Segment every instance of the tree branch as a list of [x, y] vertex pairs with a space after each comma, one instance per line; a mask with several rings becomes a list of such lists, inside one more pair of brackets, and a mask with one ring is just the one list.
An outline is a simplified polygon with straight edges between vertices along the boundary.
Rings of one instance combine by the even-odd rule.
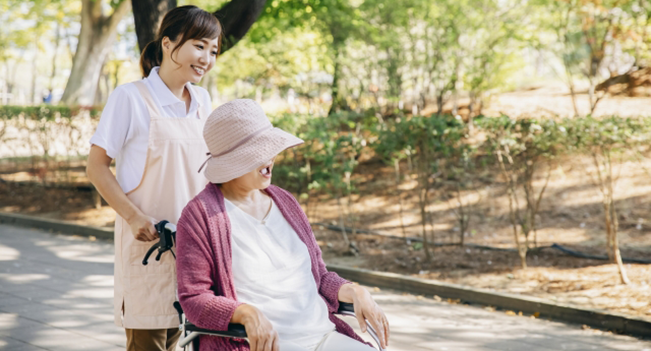
[[221, 51], [222, 53], [230, 49], [240, 40], [241, 40], [258, 18], [262, 12], [267, 0], [232, 0], [215, 12], [213, 13], [220, 21], [223, 27], [224, 33]]
[[[113, 30], [131, 9], [131, 2], [128, 0], [121, 0], [118, 6], [114, 10], [112, 14], [108, 17], [104, 23], [104, 28], [108, 28], [109, 30]], [[95, 0], [96, 2], [100, 2], [100, 0]]]

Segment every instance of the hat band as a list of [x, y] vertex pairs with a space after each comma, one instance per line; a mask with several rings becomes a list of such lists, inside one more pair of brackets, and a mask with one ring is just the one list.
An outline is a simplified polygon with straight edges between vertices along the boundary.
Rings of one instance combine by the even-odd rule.
[[213, 155], [209, 152], [207, 153], [208, 157], [201, 166], [198, 171], [199, 173], [204, 168], [207, 163], [211, 158], [218, 157], [225, 155], [233, 151], [241, 146], [256, 136], [269, 129], [273, 128], [273, 124], [269, 124], [244, 138], [237, 143], [232, 147], [225, 151], [216, 155]]

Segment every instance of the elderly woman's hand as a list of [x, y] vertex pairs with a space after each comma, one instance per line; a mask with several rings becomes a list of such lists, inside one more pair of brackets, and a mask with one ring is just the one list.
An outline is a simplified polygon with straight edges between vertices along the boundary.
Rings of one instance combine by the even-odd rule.
[[251, 351], [279, 351], [279, 339], [278, 334], [273, 328], [272, 324], [261, 311], [252, 305], [244, 304], [237, 307], [231, 319], [231, 323], [236, 323], [243, 324], [245, 328]]
[[368, 321], [379, 337], [382, 348], [388, 347], [389, 331], [389, 326], [387, 318], [383, 311], [374, 300], [368, 290], [360, 286], [351, 284], [344, 284], [340, 289], [338, 295], [339, 300], [344, 302], [353, 303], [355, 315], [358, 320], [362, 332], [366, 332], [366, 321]]

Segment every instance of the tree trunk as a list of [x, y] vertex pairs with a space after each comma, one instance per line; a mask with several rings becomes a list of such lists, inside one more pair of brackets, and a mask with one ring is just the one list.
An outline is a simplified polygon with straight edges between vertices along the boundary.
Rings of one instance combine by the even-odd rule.
[[6, 61], [4, 62], [5, 72], [5, 76], [3, 88], [2, 103], [3, 105], [7, 105], [9, 102], [9, 95], [11, 90], [10, 87], [10, 83], [9, 79], [10, 75], [10, 67], [9, 63]]
[[37, 67], [37, 59], [39, 56], [38, 38], [36, 38], [34, 42], [34, 47], [35, 51], [34, 56], [32, 59], [32, 66], [31, 71], [32, 77], [30, 91], [30, 100], [28, 104], [32, 105], [36, 104], [35, 100], [36, 94], [36, 82], [38, 74]]
[[70, 76], [66, 85], [61, 101], [66, 104], [91, 105], [94, 101], [96, 91], [103, 63], [110, 50], [116, 34], [117, 25], [130, 9], [130, 1], [122, 0], [111, 15], [107, 17], [102, 12], [103, 1], [97, 0], [82, 0], [81, 29]]
[[55, 38], [55, 43], [53, 59], [51, 73], [48, 86], [48, 90], [52, 93], [54, 79], [55, 79], [57, 68], [57, 64], [58, 52], [60, 44], [61, 37], [60, 33], [61, 31], [60, 24], [57, 20], [57, 25], [55, 31], [56, 31]]
[[347, 250], [350, 246], [350, 241], [347, 234], [345, 224], [343, 206], [341, 202], [341, 199], [339, 195], [337, 189], [335, 195], [339, 213], [340, 225], [340, 226], [342, 233], [343, 238], [347, 248]]
[[466, 212], [466, 209], [463, 203], [461, 195], [461, 188], [459, 183], [457, 181], [456, 187], [456, 191], [458, 206], [458, 219], [459, 223], [460, 235], [459, 245], [464, 247], [464, 239], [466, 230], [467, 230], [469, 218]]
[[177, 7], [177, 0], [131, 0], [135, 25], [135, 28], [138, 41], [139, 51], [141, 52], [148, 43], [154, 40], [160, 26], [160, 24], [165, 14], [170, 10]]
[[630, 282], [623, 264], [618, 244], [618, 221], [616, 208], [614, 200], [614, 180], [612, 174], [612, 162], [610, 152], [607, 151], [603, 153], [606, 167], [605, 171], [607, 172], [606, 177], [607, 182], [606, 187], [607, 193], [606, 201], [608, 206], [607, 219], [609, 219], [610, 225], [607, 229], [609, 236], [609, 246], [612, 252], [614, 261], [617, 265], [621, 283], [624, 284], [629, 284]]
[[394, 167], [396, 179], [396, 188], [398, 200], [399, 208], [399, 216], [401, 229], [403, 238], [406, 238], [406, 234], [404, 222], [403, 205], [402, 196], [400, 188], [401, 178], [399, 159], [394, 159]]
[[[228, 50], [243, 38], [255, 21], [259, 18], [266, 3], [266, 0], [232, 0], [217, 11], [213, 13], [220, 21], [223, 27], [224, 34], [221, 51], [222, 53]], [[139, 47], [141, 51], [147, 43], [154, 40], [163, 17], [168, 11], [177, 6], [177, 0], [131, 0], [133, 7], [134, 18]]]
[[333, 79], [331, 91], [332, 91], [331, 95], [331, 99], [332, 103], [328, 112], [328, 116], [329, 116], [336, 112], [340, 108], [341, 108], [345, 100], [342, 99], [339, 93], [339, 79], [340, 75], [341, 67], [339, 62], [340, 52], [339, 48], [335, 48], [334, 66]]
[[213, 13], [222, 23], [224, 31], [224, 37], [221, 52], [225, 52], [231, 48], [242, 39], [251, 27], [257, 20], [261, 14], [266, 4], [267, 0], [232, 0], [215, 12]]
[[423, 241], [423, 249], [425, 252], [427, 262], [431, 262], [432, 258], [429, 249], [429, 242], [427, 232], [427, 225], [429, 216], [427, 207], [429, 203], [428, 195], [429, 187], [428, 156], [426, 150], [426, 146], [422, 145], [418, 151], [418, 162], [417, 167], [419, 187], [419, 204], [421, 216], [421, 226]]
[[513, 178], [506, 169], [503, 159], [503, 155], [500, 149], [497, 149], [496, 155], [503, 175], [507, 182], [507, 193], [509, 197], [509, 207], [510, 219], [516, 245], [521, 262], [521, 267], [526, 270], [527, 266], [526, 260], [527, 250], [527, 246], [522, 244], [520, 241], [518, 230], [518, 221], [519, 215], [517, 212], [519, 207], [517, 204], [517, 195]]

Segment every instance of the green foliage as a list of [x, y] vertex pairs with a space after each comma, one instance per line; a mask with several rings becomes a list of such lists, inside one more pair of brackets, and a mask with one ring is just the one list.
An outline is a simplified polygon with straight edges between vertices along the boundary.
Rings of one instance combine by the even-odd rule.
[[353, 191], [355, 185], [351, 183], [351, 177], [357, 165], [362, 148], [367, 144], [362, 134], [362, 129], [364, 125], [364, 116], [353, 113], [343, 112], [331, 115], [326, 118], [314, 118], [308, 121], [305, 132], [299, 135], [306, 141], [304, 152], [304, 156], [312, 161], [313, 165], [309, 189], [322, 189], [335, 196], [339, 196]]
[[305, 143], [288, 151], [285, 155], [285, 159], [276, 166], [278, 179], [301, 195], [310, 191], [323, 192], [339, 197], [350, 194], [355, 188], [352, 177], [358, 164], [358, 159], [363, 149], [367, 143], [365, 134], [370, 128], [371, 118], [367, 115], [348, 112], [342, 112], [326, 117], [317, 117], [301, 114], [285, 114], [272, 118], [274, 125], [303, 139]]
[[519, 158], [520, 157], [528, 160], [542, 158], [551, 158], [561, 153], [566, 146], [567, 136], [567, 130], [563, 123], [559, 123], [552, 119], [539, 120], [533, 118], [513, 119], [503, 115], [495, 118], [482, 117], [476, 120], [477, 126], [486, 133], [486, 140], [483, 145], [487, 153], [492, 153], [499, 148], [504, 148], [511, 157]]
[[373, 145], [374, 150], [386, 160], [392, 163], [394, 159], [402, 159], [410, 157], [420, 158], [420, 162], [425, 163], [428, 172], [436, 173], [443, 162], [463, 154], [464, 144], [462, 143], [465, 127], [461, 121], [449, 115], [439, 116], [417, 116], [410, 118], [400, 118], [378, 128], [378, 139]]
[[101, 109], [97, 108], [77, 107], [58, 105], [19, 106], [7, 105], [0, 105], [0, 120], [9, 120], [21, 117], [29, 120], [46, 121], [53, 121], [58, 118], [72, 118], [77, 116], [84, 111], [88, 111], [91, 117], [96, 117], [101, 113]]
[[651, 118], [625, 118], [614, 116], [601, 119], [597, 119], [591, 116], [564, 121], [569, 135], [568, 145], [573, 151], [584, 152], [591, 152], [595, 149], [599, 149], [617, 152], [631, 151], [638, 146], [647, 145], [650, 139], [651, 127]]

